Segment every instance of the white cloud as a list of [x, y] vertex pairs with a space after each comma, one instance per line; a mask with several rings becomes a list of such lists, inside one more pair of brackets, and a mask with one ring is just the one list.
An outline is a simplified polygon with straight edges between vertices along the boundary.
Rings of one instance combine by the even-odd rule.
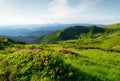
[[[104, 23], [112, 22], [114, 20], [118, 21], [117, 17], [114, 16], [113, 18], [113, 16], [96, 14], [97, 13], [93, 14], [89, 13], [90, 10], [94, 8], [95, 10], [96, 6], [97, 8], [99, 4], [102, 3], [103, 0], [80, 0], [80, 1], [77, 5], [73, 7], [69, 6], [69, 0], [53, 0], [49, 5], [48, 13], [49, 11], [48, 19], [52, 19], [48, 21], [50, 22], [61, 23], [101, 23], [99, 24]], [[87, 14], [87, 15], [84, 14], [88, 13]]]
[[25, 11], [22, 6], [23, 5], [18, 3], [20, 2], [18, 1], [22, 1], [23, 2], [25, 6], [29, 3], [24, 3], [24, 2], [24, 0], [17, 0], [16, 2], [12, 2], [15, 0], [0, 0], [0, 25], [6, 25], [21, 24], [39, 24], [48, 23], [49, 19], [48, 21], [46, 15], [45, 16], [41, 13], [39, 12], [43, 12], [39, 10], [35, 12], [31, 10], [31, 7], [33, 7], [32, 8], [36, 9], [37, 8], [33, 6], [30, 6], [29, 4], [30, 7], [30, 8], [27, 6], [28, 8], [29, 9]]
[[0, 0], [0, 13], [1, 17], [3, 15], [11, 15], [12, 13], [12, 7], [8, 6], [10, 5], [8, 4], [3, 0]]
[[[16, 16], [14, 12], [15, 12], [13, 7], [11, 6], [6, 2], [8, 0], [0, 0], [0, 24], [7, 24], [17, 20]], [[16, 22], [15, 21], [15, 23], [16, 23]]]
[[[99, 20], [106, 20], [110, 18], [115, 18], [115, 16], [109, 17], [105, 15], [95, 14], [95, 15], [90, 13], [91, 14], [86, 14], [84, 13], [89, 13], [90, 8], [91, 9], [97, 7], [97, 5], [102, 1], [104, 0], [80, 0], [80, 2], [73, 7], [72, 8], [69, 4], [69, 0], [51, 0], [51, 2], [48, 6], [48, 12], [47, 14], [47, 9], [44, 9], [44, 6], [42, 6], [45, 12], [42, 11], [40, 7], [41, 7], [40, 5], [36, 6], [35, 6], [36, 4], [28, 5], [30, 3], [25, 3], [24, 0], [4, 0], [0, 0], [0, 25], [5, 24], [3, 25], [10, 24], [35, 24], [52, 23], [89, 23], [93, 22], [95, 23]], [[24, 6], [27, 8], [24, 8], [22, 3], [24, 3]], [[19, 4], [19, 1], [20, 1], [21, 4]], [[15, 1], [17, 2], [12, 2]], [[32, 1], [34, 2], [34, 0]], [[47, 6], [46, 4], [45, 6]], [[36, 1], [38, 0], [35, 0]]]
[[79, 15], [94, 7], [102, 1], [103, 0], [80, 0], [79, 4], [78, 4], [74, 7], [70, 7], [68, 3], [69, 0], [54, 0], [50, 3], [49, 8], [49, 12], [51, 17], [59, 18], [72, 17], [76, 17], [81, 16]]
[[50, 3], [49, 8], [49, 13], [53, 15], [50, 16], [54, 15], [54, 17], [61, 17], [66, 16], [69, 12], [69, 8], [68, 3], [67, 5], [68, 0], [54, 0]]

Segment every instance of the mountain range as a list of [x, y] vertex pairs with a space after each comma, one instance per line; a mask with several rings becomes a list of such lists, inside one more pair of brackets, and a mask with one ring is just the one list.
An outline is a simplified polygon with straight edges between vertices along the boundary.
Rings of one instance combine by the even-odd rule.
[[11, 39], [24, 42], [27, 43], [33, 43], [32, 40], [33, 42], [35, 38], [36, 40], [39, 36], [39, 38], [44, 36], [45, 35], [49, 34], [55, 31], [67, 28], [72, 26], [79, 25], [84, 26], [88, 26], [92, 24], [43, 24], [41, 25], [20, 25], [6, 26], [0, 26], [0, 36], [5, 37], [11, 38]]
[[118, 23], [116, 24], [107, 25], [100, 27], [94, 25], [88, 26], [73, 26], [65, 29], [59, 30], [49, 34], [42, 37], [37, 38], [34, 42], [37, 43], [47, 44], [50, 43], [62, 43], [67, 45], [67, 42], [69, 46], [71, 42], [71, 46], [74, 43], [76, 47], [78, 44], [78, 48], [80, 46], [84, 48], [94, 48], [108, 50], [114, 50], [119, 51], [120, 47], [120, 23]]
[[42, 36], [39, 35], [32, 40], [30, 39], [33, 37], [27, 38], [25, 39], [24, 37], [21, 39], [27, 42], [31, 41], [32, 44], [27, 44], [18, 41], [22, 40], [17, 38], [17, 41], [7, 38], [3, 36], [0, 39], [0, 80], [3, 81], [51, 81], [58, 81], [56, 80], [65, 81], [115, 81], [119, 81], [120, 77], [119, 78], [120, 58], [120, 23], [116, 23], [118, 24], [113, 24], [109, 25], [101, 26], [100, 27], [95, 25], [81, 26], [77, 25], [73, 26], [69, 26], [66, 28], [58, 30], [56, 30], [52, 32]]
[[[120, 47], [120, 23], [115, 24], [101, 26], [91, 25], [81, 26], [77, 25], [69, 26], [61, 25], [64, 27], [59, 28], [58, 26], [56, 29], [56, 26], [50, 27], [50, 28], [54, 28], [49, 30], [52, 30], [48, 32], [49, 29], [49, 26], [47, 30], [47, 28], [43, 28], [42, 32], [36, 31], [38, 32], [34, 31], [35, 34], [36, 32], [36, 35], [31, 33], [30, 34], [32, 35], [24, 36], [15, 36], [17, 37], [8, 36], [8, 38], [10, 38], [16, 41], [27, 43], [35, 43], [39, 44], [37, 43], [45, 44], [56, 43], [60, 43], [60, 44], [65, 42], [65, 44], [71, 44], [69, 43], [73, 44], [73, 42], [78, 45], [82, 47], [83, 48], [97, 48], [106, 50], [110, 49], [108, 50], [114, 50], [119, 51]], [[33, 30], [37, 29], [36, 30], [40, 28], [38, 27]], [[2, 39], [5, 36], [1, 36]], [[43, 34], [40, 34], [41, 33]]]

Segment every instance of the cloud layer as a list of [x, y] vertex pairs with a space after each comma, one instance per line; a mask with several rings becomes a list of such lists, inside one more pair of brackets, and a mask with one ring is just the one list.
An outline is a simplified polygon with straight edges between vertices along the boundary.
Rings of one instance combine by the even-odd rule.
[[[72, 0], [0, 0], [0, 25], [2, 24], [6, 25], [7, 24], [36, 24], [53, 23], [105, 23], [105, 19], [107, 22], [108, 23], [111, 19], [111, 21], [117, 19], [119, 22], [120, 17], [116, 16], [118, 15], [113, 15], [115, 13], [112, 11], [109, 10], [111, 9], [107, 9], [108, 11], [114, 13], [111, 15], [109, 14], [105, 15], [103, 11], [100, 12], [99, 9], [100, 6], [99, 5], [104, 3], [105, 5], [107, 4], [103, 2], [106, 0], [78, 0], [78, 3], [73, 6], [70, 5], [71, 1]], [[93, 11], [93, 12], [91, 11], [92, 9]], [[114, 0], [109, 0], [112, 1]], [[49, 2], [44, 2], [47, 1]], [[100, 13], [98, 13], [99, 11]], [[116, 12], [115, 14], [117, 14]]]
[[49, 12], [51, 13], [52, 17], [60, 18], [63, 17], [67, 17], [71, 16], [75, 17], [78, 16], [76, 17], [81, 16], [79, 15], [85, 12], [93, 7], [94, 7], [101, 2], [103, 1], [101, 0], [90, 0], [92, 1], [88, 0], [80, 0], [78, 4], [74, 7], [69, 6], [68, 2], [70, 1], [68, 0], [54, 0], [50, 3], [49, 8]]

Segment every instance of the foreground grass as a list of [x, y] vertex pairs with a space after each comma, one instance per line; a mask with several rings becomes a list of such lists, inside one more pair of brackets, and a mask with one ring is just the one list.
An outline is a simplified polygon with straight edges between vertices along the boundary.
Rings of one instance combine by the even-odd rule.
[[[0, 51], [0, 66], [1, 70], [0, 71], [0, 75], [3, 74], [7, 76], [8, 75], [7, 72], [9, 69], [12, 70], [12, 67], [17, 72], [13, 71], [13, 73], [9, 76], [13, 78], [10, 81], [16, 80], [14, 81], [30, 81], [30, 76], [32, 81], [48, 81], [52, 80], [69, 81], [119, 81], [120, 79], [120, 57], [120, 53], [115, 52], [111, 52], [95, 49], [76, 49], [76, 48], [72, 46], [68, 48], [67, 48], [60, 44], [51, 44], [37, 45], [39, 44], [34, 45], [30, 44], [32, 45], [16, 45], [12, 46]], [[64, 61], [62, 61], [58, 62], [57, 66], [61, 65], [61, 62], [64, 62], [62, 63], [64, 67], [60, 66], [65, 70], [66, 73], [67, 71], [70, 77], [68, 77], [66, 78], [58, 74], [56, 74], [56, 72], [52, 74], [48, 74], [45, 72], [51, 71], [46, 68], [49, 67], [50, 69], [52, 65], [53, 67], [54, 62], [51, 61], [51, 65], [44, 66], [45, 70], [44, 68], [43, 71], [39, 71], [39, 69], [34, 69], [40, 67], [41, 67], [41, 59], [37, 57], [40, 57], [46, 54], [52, 56], [50, 55], [54, 56], [49, 58], [55, 58], [53, 59], [53, 60], [57, 61], [57, 59], [54, 59], [58, 57], [59, 57], [58, 61], [60, 59]], [[31, 55], [35, 55], [36, 59], [38, 60], [37, 64], [34, 64], [35, 59], [32, 59], [31, 61]], [[63, 49], [71, 51], [70, 53], [59, 52], [59, 50], [63, 50]], [[40, 53], [36, 53], [36, 50], [34, 49], [37, 49], [39, 48], [41, 49]], [[69, 70], [71, 70], [72, 71], [67, 70], [66, 67], [67, 69], [69, 64], [69, 67], [74, 68]], [[17, 71], [16, 67], [15, 69], [16, 65], [22, 67], [18, 69]], [[11, 64], [7, 64], [7, 65], [3, 62], [6, 62], [6, 60]], [[16, 75], [16, 73], [18, 74], [17, 77], [17, 79], [14, 79]], [[33, 50], [33, 49], [35, 50], [31, 52], [32, 49]], [[15, 65], [14, 67], [10, 65]], [[29, 71], [30, 71], [31, 74], [29, 74]], [[55, 68], [52, 67], [54, 70]], [[26, 66], [24, 65], [25, 63], [26, 65]], [[33, 72], [33, 75], [30, 75], [32, 74]], [[20, 77], [19, 75], [20, 72]], [[33, 67], [32, 65], [33, 63]], [[27, 71], [28, 73], [26, 73]], [[30, 51], [30, 54], [29, 52]], [[57, 54], [57, 57], [56, 56]], [[19, 57], [20, 56], [22, 57]], [[22, 59], [19, 59], [20, 58]], [[27, 58], [29, 59], [26, 59]], [[3, 67], [4, 66], [6, 67]], [[74, 72], [73, 70], [74, 69]], [[25, 77], [22, 77], [23, 76]], [[43, 76], [45, 77], [42, 77]], [[20, 78], [21, 77], [23, 78]], [[53, 78], [54, 77], [56, 78]]]
[[120, 79], [119, 74], [120, 76], [120, 53], [110, 52], [100, 51], [102, 50], [87, 49], [89, 50], [76, 50], [79, 54], [81, 56], [76, 56], [78, 57], [71, 55], [67, 55], [63, 56], [63, 57], [67, 63], [68, 63], [77, 68], [81, 71], [87, 74], [89, 75], [85, 77], [89, 80], [87, 81], [92, 81], [90, 76], [98, 78], [103, 81], [119, 81]]

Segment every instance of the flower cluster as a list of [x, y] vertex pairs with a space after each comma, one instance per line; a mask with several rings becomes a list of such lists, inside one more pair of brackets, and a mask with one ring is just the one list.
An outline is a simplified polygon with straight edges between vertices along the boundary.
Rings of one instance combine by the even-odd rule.
[[41, 49], [34, 49], [30, 50], [26, 49], [18, 49], [14, 51], [17, 52], [26, 52], [31, 53], [29, 52], [38, 53], [36, 54], [40, 53]]
[[61, 53], [69, 53], [73, 54], [75, 53], [70, 50], [67, 50], [63, 49], [58, 51]]
[[49, 59], [46, 57], [42, 57], [43, 62], [44, 61]]

